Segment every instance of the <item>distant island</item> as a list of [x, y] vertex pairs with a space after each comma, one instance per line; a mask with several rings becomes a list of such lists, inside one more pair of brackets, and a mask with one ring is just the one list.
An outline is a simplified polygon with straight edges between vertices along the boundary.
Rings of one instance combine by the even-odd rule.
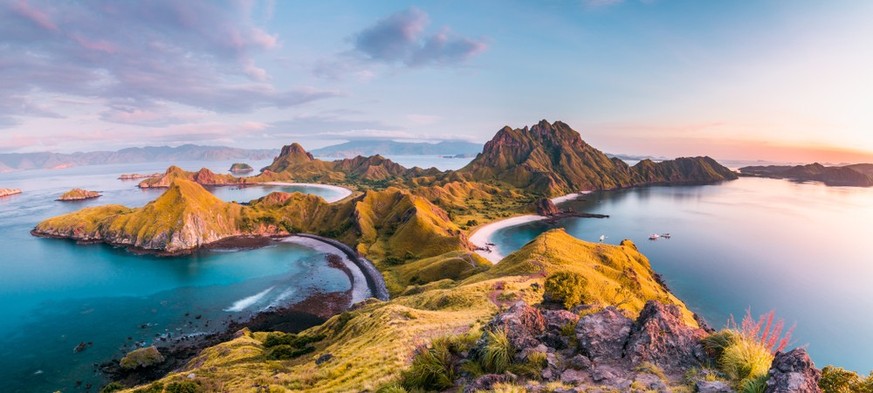
[[136, 180], [154, 177], [162, 175], [160, 173], [146, 174], [133, 173], [131, 174], [123, 174], [118, 177], [119, 180]]
[[0, 188], [0, 197], [3, 197], [12, 195], [19, 194], [22, 192], [20, 189], [12, 188]]
[[58, 169], [79, 166], [130, 163], [155, 162], [200, 161], [215, 161], [241, 159], [261, 160], [271, 158], [275, 156], [276, 151], [268, 149], [244, 149], [220, 146], [204, 146], [187, 144], [176, 147], [162, 146], [128, 148], [116, 151], [77, 152], [68, 154], [47, 152], [23, 153], [8, 153], [0, 154], [0, 172], [35, 169]]
[[103, 195], [98, 192], [94, 191], [90, 191], [78, 188], [74, 188], [66, 192], [59, 197], [56, 201], [76, 201], [97, 198]]
[[841, 166], [826, 166], [816, 163], [806, 165], [786, 166], [775, 165], [765, 166], [749, 166], [738, 169], [743, 176], [765, 177], [769, 178], [786, 179], [803, 182], [808, 181], [818, 181], [830, 186], [873, 187], [873, 164], [857, 164]]
[[355, 140], [339, 144], [325, 147], [310, 151], [314, 156], [336, 158], [352, 158], [357, 156], [388, 155], [436, 155], [453, 158], [474, 157], [481, 149], [483, 145], [464, 141], [444, 141], [436, 143], [417, 142], [400, 142], [388, 140]]
[[255, 169], [246, 163], [233, 163], [229, 170], [231, 173], [238, 174], [244, 174], [252, 172]]

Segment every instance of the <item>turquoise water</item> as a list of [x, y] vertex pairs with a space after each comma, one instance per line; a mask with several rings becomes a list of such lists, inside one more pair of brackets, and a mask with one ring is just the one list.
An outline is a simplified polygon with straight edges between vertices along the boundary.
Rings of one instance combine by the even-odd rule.
[[[807, 347], [818, 366], [833, 364], [866, 373], [873, 369], [873, 260], [870, 249], [873, 232], [873, 189], [829, 187], [818, 184], [801, 184], [779, 180], [742, 178], [722, 185], [683, 187], [656, 187], [590, 194], [582, 201], [568, 202], [564, 207], [571, 206], [578, 211], [612, 215], [607, 219], [566, 218], [557, 224], [579, 239], [594, 241], [602, 234], [607, 236], [607, 243], [616, 244], [626, 238], [633, 240], [674, 292], [715, 327], [723, 327], [730, 314], [741, 317], [749, 306], [755, 316], [774, 309], [789, 325], [796, 323], [794, 345]], [[552, 226], [536, 221], [496, 232], [491, 239], [506, 256]], [[672, 239], [647, 240], [651, 233], [672, 233]]]
[[[84, 391], [89, 382], [98, 388], [102, 380], [94, 373], [93, 365], [121, 355], [133, 348], [135, 342], [153, 343], [157, 335], [171, 333], [173, 337], [215, 331], [232, 319], [247, 318], [252, 312], [274, 305], [286, 304], [301, 300], [314, 291], [331, 292], [349, 290], [350, 284], [344, 272], [326, 267], [323, 253], [287, 242], [251, 251], [212, 251], [186, 257], [164, 258], [134, 255], [105, 245], [78, 245], [70, 241], [31, 237], [29, 232], [39, 220], [88, 206], [115, 203], [131, 206], [141, 206], [161, 194], [162, 190], [138, 190], [135, 181], [124, 182], [116, 179], [120, 173], [163, 171], [164, 163], [112, 166], [97, 166], [48, 171], [30, 171], [0, 174], [0, 187], [23, 188], [24, 194], [0, 199], [0, 362], [0, 392]], [[250, 187], [242, 189], [226, 187], [214, 190], [222, 199], [245, 201], [276, 190], [309, 192], [331, 197], [329, 191], [299, 187]], [[67, 203], [53, 201], [59, 194], [75, 186], [104, 192], [104, 196], [95, 200]], [[225, 172], [231, 163], [179, 163], [184, 169], [193, 170], [206, 166], [217, 172]], [[93, 342], [87, 350], [77, 353], [72, 350], [81, 342]]]

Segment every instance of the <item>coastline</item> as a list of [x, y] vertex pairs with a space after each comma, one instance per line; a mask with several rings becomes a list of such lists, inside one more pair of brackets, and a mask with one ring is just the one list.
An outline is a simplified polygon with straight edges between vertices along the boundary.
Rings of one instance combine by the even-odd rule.
[[320, 239], [304, 235], [293, 235], [279, 241], [284, 242], [298, 244], [327, 254], [338, 255], [342, 260], [341, 262], [345, 267], [344, 271], [349, 275], [351, 286], [351, 305], [360, 302], [374, 296], [374, 292], [369, 283], [370, 281], [356, 262], [351, 259], [346, 251], [341, 249], [330, 243], [324, 241]]
[[307, 238], [328, 245], [342, 252], [349, 261], [352, 262], [361, 273], [368, 288], [371, 297], [374, 297], [380, 300], [385, 301], [389, 300], [390, 298], [384, 279], [381, 273], [372, 263], [372, 262], [361, 256], [354, 250], [350, 247], [334, 239], [327, 238], [316, 235], [299, 233], [294, 237]]
[[[476, 246], [476, 253], [488, 260], [493, 264], [499, 263], [505, 256], [501, 254], [498, 250], [489, 245], [491, 238], [497, 231], [514, 226], [531, 222], [547, 220], [553, 217], [528, 214], [495, 221], [484, 225], [476, 229], [469, 237], [469, 242]], [[584, 191], [577, 193], [573, 193], [550, 199], [552, 203], [557, 204], [576, 199], [584, 195], [591, 193], [591, 191]]]
[[313, 183], [277, 182], [265, 182], [261, 183], [255, 183], [260, 185], [279, 186], [302, 186], [315, 188], [319, 188], [339, 193], [338, 197], [324, 199], [329, 203], [333, 203], [344, 199], [353, 194], [353, 191], [344, 187], [333, 185]]

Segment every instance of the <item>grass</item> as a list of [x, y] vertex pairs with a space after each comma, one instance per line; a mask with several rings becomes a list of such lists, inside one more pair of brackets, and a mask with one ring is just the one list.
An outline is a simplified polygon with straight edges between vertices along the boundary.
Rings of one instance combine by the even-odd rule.
[[750, 378], [745, 380], [740, 383], [738, 390], [739, 393], [764, 393], [768, 377], [767, 375], [761, 375], [754, 378]]
[[515, 351], [510, 342], [505, 331], [499, 329], [495, 331], [486, 331], [486, 344], [482, 351], [480, 361], [484, 370], [493, 373], [503, 373], [508, 369], [512, 362], [512, 358]]
[[741, 336], [741, 338], [732, 344], [726, 347], [718, 361], [719, 368], [732, 380], [737, 382], [740, 386], [748, 380], [766, 376], [773, 360], [773, 356], [768, 349], [756, 341]]

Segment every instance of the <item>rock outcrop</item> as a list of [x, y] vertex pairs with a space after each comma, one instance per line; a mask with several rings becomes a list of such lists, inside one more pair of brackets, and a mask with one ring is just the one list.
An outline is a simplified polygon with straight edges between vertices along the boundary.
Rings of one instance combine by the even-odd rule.
[[825, 166], [818, 163], [793, 166], [751, 166], [740, 168], [742, 174], [748, 176], [788, 179], [796, 181], [814, 181], [821, 182], [829, 186], [842, 186], [869, 187], [873, 186], [873, 164], [859, 164], [843, 166]]
[[74, 188], [66, 192], [60, 196], [57, 200], [60, 201], [76, 201], [89, 199], [93, 199], [102, 196], [102, 194], [98, 192], [94, 191], [90, 191], [78, 188]]
[[557, 207], [550, 199], [546, 198], [539, 198], [535, 203], [536, 213], [541, 216], [555, 216], [561, 213]]
[[802, 348], [797, 348], [786, 353], [777, 353], [772, 363], [768, 376], [765, 393], [820, 393], [821, 390], [818, 385], [819, 380], [821, 377], [821, 371], [816, 369], [806, 350]]
[[610, 157], [584, 142], [579, 134], [565, 123], [558, 121], [551, 124], [544, 120], [535, 125], [518, 129], [503, 127], [485, 146], [483, 151], [470, 164], [458, 171], [476, 181], [498, 180], [520, 188], [552, 196], [563, 195], [580, 191], [603, 190], [643, 185], [709, 183], [736, 179], [736, 174], [707, 157], [684, 158], [656, 163], [648, 160], [631, 167], [619, 159]]
[[0, 197], [3, 197], [12, 195], [19, 194], [22, 192], [20, 189], [10, 188], [0, 188]]
[[639, 317], [632, 328], [630, 335], [624, 349], [625, 354], [630, 360], [633, 365], [640, 365], [646, 362], [656, 365], [664, 370], [671, 371], [686, 370], [693, 367], [701, 367], [707, 359], [705, 352], [701, 344], [701, 339], [708, 334], [702, 329], [689, 326], [683, 322], [683, 316], [679, 308], [675, 305], [667, 305], [653, 301], [649, 301], [641, 312]]

